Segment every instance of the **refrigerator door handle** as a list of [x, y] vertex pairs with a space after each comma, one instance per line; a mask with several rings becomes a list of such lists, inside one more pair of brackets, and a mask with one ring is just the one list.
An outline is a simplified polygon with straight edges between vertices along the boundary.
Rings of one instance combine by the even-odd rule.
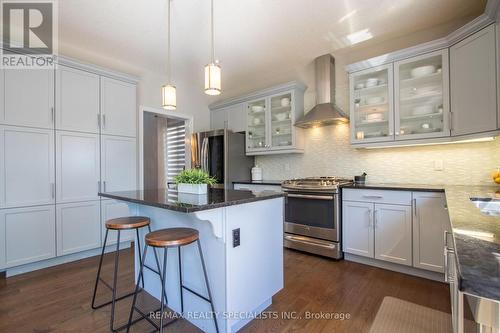
[[201, 167], [202, 171], [207, 172], [208, 160], [208, 138], [205, 137], [203, 140], [202, 144], [201, 155]]

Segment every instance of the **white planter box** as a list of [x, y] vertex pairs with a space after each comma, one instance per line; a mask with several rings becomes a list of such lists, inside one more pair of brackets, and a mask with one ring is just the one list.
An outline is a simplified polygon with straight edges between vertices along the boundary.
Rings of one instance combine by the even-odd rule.
[[200, 194], [182, 193], [178, 193], [178, 202], [187, 204], [198, 205], [206, 205], [208, 202], [208, 195], [206, 194]]
[[208, 192], [208, 188], [207, 184], [191, 184], [179, 183], [177, 189], [179, 193], [201, 194], [205, 194]]

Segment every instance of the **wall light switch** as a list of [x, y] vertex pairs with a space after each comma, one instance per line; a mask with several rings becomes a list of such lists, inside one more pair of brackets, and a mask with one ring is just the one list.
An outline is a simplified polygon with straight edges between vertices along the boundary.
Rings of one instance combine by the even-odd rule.
[[444, 167], [443, 164], [443, 160], [435, 160], [434, 163], [434, 170], [437, 171], [443, 171]]

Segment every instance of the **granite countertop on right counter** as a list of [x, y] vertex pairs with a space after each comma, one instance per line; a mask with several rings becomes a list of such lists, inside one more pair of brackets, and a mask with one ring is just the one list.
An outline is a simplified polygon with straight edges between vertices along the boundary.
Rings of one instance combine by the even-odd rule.
[[415, 191], [445, 192], [446, 201], [452, 230], [459, 274], [459, 288], [462, 292], [476, 296], [500, 301], [500, 190], [500, 186], [447, 185], [406, 184], [396, 183], [367, 183], [362, 185], [352, 184], [341, 185], [344, 188]]
[[[500, 301], [500, 215], [495, 215], [493, 204], [500, 207], [500, 187], [496, 186], [445, 186], [446, 200], [455, 243], [455, 250], [458, 263], [459, 275], [459, 289], [468, 294]], [[492, 210], [488, 213], [488, 204]]]

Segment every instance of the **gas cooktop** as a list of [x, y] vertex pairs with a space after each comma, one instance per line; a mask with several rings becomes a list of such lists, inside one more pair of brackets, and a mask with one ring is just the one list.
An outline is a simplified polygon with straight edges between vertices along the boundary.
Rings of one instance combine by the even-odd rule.
[[283, 181], [281, 185], [284, 190], [307, 191], [337, 191], [340, 185], [353, 183], [351, 179], [336, 177], [331, 177], [311, 177], [288, 180]]

